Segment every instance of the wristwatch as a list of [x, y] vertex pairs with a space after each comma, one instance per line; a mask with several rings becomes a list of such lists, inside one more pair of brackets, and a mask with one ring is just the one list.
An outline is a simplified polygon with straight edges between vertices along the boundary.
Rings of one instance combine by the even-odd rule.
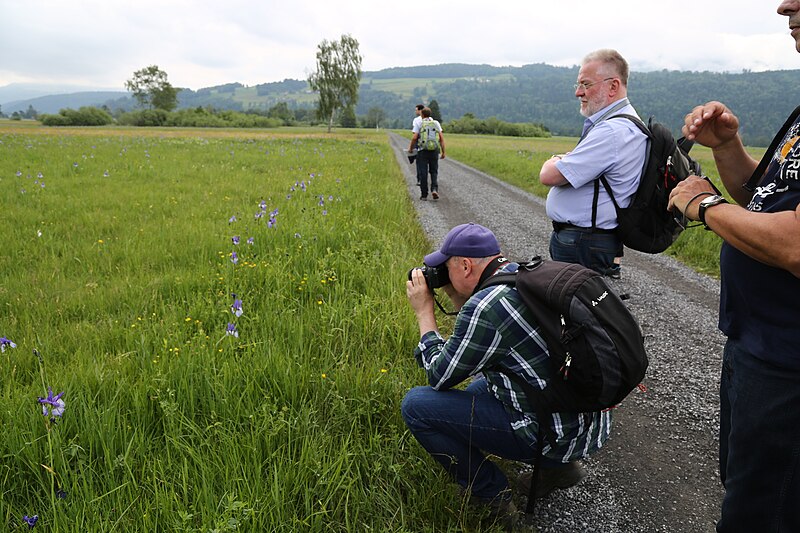
[[704, 227], [708, 230], [710, 229], [705, 219], [706, 210], [710, 207], [724, 203], [728, 203], [726, 199], [721, 195], [713, 195], [705, 198], [699, 203], [698, 217], [699, 221], [703, 223]]

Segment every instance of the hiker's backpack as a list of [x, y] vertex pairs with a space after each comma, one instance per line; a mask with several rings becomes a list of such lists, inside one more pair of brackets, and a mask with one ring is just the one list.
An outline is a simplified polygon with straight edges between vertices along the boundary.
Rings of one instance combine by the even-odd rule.
[[668, 128], [650, 118], [647, 125], [633, 115], [619, 114], [607, 118], [611, 119], [621, 117], [632, 121], [648, 138], [646, 156], [640, 183], [628, 207], [620, 208], [604, 175], [595, 181], [592, 221], [594, 227], [596, 217], [597, 205], [600, 183], [605, 188], [615, 207], [618, 220], [617, 235], [625, 246], [642, 252], [657, 253], [664, 251], [673, 243], [685, 226], [681, 221], [682, 215], [667, 210], [669, 195], [676, 185], [690, 175], [701, 175], [701, 165], [687, 154], [694, 143], [681, 138], [676, 141]]
[[620, 298], [606, 283], [602, 275], [578, 264], [542, 260], [539, 256], [529, 262], [521, 265], [516, 273], [499, 273], [489, 277], [480, 285], [480, 289], [499, 284], [514, 285], [522, 299], [535, 318], [548, 348], [552, 372], [551, 379], [543, 390], [532, 387], [520, 376], [508, 374], [510, 378], [522, 386], [539, 413], [568, 412], [596, 412], [616, 406], [642, 381], [648, 365], [642, 334], [637, 321]]
[[435, 120], [431, 118], [423, 118], [420, 129], [418, 146], [420, 150], [434, 151], [438, 151], [440, 147], [438, 132], [436, 125]]

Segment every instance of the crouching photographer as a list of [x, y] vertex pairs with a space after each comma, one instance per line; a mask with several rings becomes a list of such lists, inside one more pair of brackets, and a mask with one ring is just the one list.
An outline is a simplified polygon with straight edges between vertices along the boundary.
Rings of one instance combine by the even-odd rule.
[[[483, 281], [498, 272], [515, 272], [519, 265], [503, 258], [496, 236], [486, 227], [471, 223], [457, 226], [448, 233], [440, 249], [424, 257], [425, 267], [411, 270], [406, 293], [418, 320], [421, 338], [413, 354], [426, 373], [429, 386], [418, 386], [409, 391], [402, 402], [402, 416], [417, 441], [455, 480], [475, 504], [488, 505], [494, 517], [512, 528], [517, 512], [506, 475], [486, 456], [491, 455], [532, 464], [538, 455], [537, 435], [540, 422], [550, 428], [553, 439], [543, 439], [541, 463], [535, 489], [537, 497], [543, 497], [556, 488], [567, 488], [580, 482], [586, 474], [578, 460], [597, 450], [610, 434], [611, 412], [579, 413], [554, 413], [545, 420], [537, 420], [536, 410], [520, 385], [510, 379], [507, 374], [521, 376], [536, 389], [544, 389], [553, 374], [545, 341], [540, 335], [534, 318], [513, 286], [504, 284], [477, 289]], [[458, 311], [452, 335], [446, 339], [439, 333], [434, 312], [434, 289], [438, 286], [446, 293]], [[530, 474], [523, 474], [518, 481], [518, 489], [527, 494], [532, 480]], [[464, 390], [454, 388], [470, 378], [474, 378]]]

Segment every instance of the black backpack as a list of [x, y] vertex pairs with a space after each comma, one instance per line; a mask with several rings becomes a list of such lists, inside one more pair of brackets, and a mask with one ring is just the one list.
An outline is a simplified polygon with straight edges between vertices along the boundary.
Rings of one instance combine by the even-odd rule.
[[605, 177], [601, 176], [595, 182], [592, 221], [594, 227], [596, 218], [597, 202], [601, 182], [611, 199], [617, 212], [618, 224], [616, 232], [623, 244], [629, 248], [648, 253], [658, 253], [667, 249], [675, 240], [685, 227], [685, 223], [678, 223], [682, 217], [679, 213], [677, 221], [674, 213], [667, 210], [669, 194], [676, 185], [690, 175], [701, 175], [701, 165], [687, 154], [694, 143], [681, 138], [676, 141], [668, 128], [650, 118], [647, 126], [638, 118], [631, 115], [621, 114], [609, 117], [609, 119], [620, 117], [630, 120], [648, 137], [647, 146], [647, 153], [639, 186], [629, 206], [624, 208], [620, 208]]
[[527, 394], [541, 412], [596, 412], [616, 406], [639, 384], [644, 377], [648, 361], [639, 324], [620, 298], [606, 283], [602, 275], [578, 264], [542, 260], [539, 256], [529, 262], [521, 265], [516, 273], [500, 273], [487, 278], [479, 288], [502, 284], [514, 285], [528, 308], [535, 317], [542, 336], [547, 343], [552, 371], [552, 378], [544, 390], [535, 389], [517, 375], [510, 378], [523, 382]]
[[[544, 390], [534, 387], [519, 375], [498, 369], [521, 387], [535, 406], [538, 421], [543, 421], [554, 412], [595, 412], [615, 407], [643, 380], [648, 363], [641, 330], [636, 320], [619, 297], [611, 289], [599, 273], [577, 264], [543, 260], [537, 256], [513, 273], [499, 273], [482, 280], [477, 290], [500, 284], [514, 285], [527, 307], [535, 317], [541, 334], [547, 344], [552, 373]], [[543, 438], [555, 446], [555, 436], [546, 424], [540, 423], [538, 446], [527, 503], [526, 513], [534, 513]]]

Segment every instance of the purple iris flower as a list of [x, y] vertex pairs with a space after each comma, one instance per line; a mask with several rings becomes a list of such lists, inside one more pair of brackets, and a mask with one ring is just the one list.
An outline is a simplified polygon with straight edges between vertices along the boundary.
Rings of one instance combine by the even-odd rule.
[[6, 348], [15, 348], [18, 346], [14, 342], [10, 340], [5, 337], [0, 337], [0, 352], [5, 352]]
[[38, 397], [38, 401], [42, 406], [43, 416], [49, 416], [51, 419], [55, 417], [60, 417], [63, 415], [65, 408], [65, 402], [61, 397], [65, 394], [62, 392], [57, 395], [53, 396], [52, 388], [48, 387], [48, 396], [45, 398]]
[[232, 243], [235, 245], [239, 245], [240, 241], [240, 237], [238, 236], [233, 236], [232, 239]]
[[251, 237], [247, 239], [247, 244], [252, 245], [254, 244], [254, 237]]
[[243, 313], [242, 304], [242, 300], [240, 299], [235, 299], [231, 307], [231, 311], [236, 317], [240, 317]]
[[231, 260], [233, 264], [238, 264], [238, 255], [236, 252], [232, 252], [231, 256]]
[[23, 521], [27, 524], [29, 528], [33, 528], [36, 524], [38, 520], [38, 515], [34, 515], [30, 518], [27, 514], [23, 517]]
[[236, 325], [233, 323], [228, 323], [226, 330], [226, 335], [229, 335], [238, 338], [239, 336], [238, 330], [236, 329]]
[[229, 218], [229, 223], [237, 222], [235, 221], [237, 220], [235, 215]]
[[266, 211], [267, 207], [267, 205], [265, 201], [263, 199], [259, 204], [259, 206], [262, 211]]

